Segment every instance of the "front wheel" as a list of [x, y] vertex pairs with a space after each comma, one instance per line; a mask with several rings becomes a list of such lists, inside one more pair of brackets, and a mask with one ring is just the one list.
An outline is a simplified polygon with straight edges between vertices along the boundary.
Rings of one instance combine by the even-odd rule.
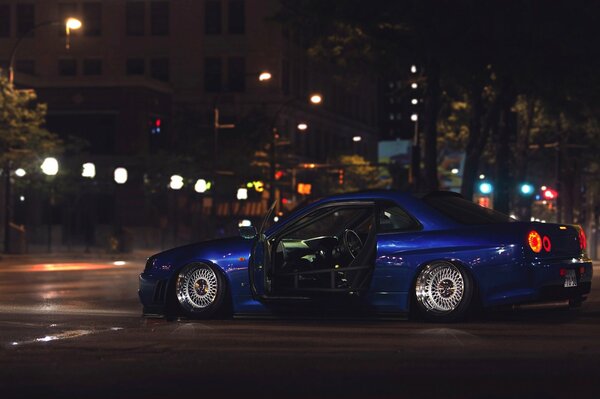
[[175, 284], [175, 295], [180, 307], [189, 317], [201, 319], [208, 319], [224, 309], [226, 285], [225, 279], [220, 272], [210, 265], [202, 263], [194, 263], [186, 266], [178, 273]]
[[438, 322], [452, 322], [461, 320], [465, 318], [470, 307], [473, 295], [473, 285], [472, 280], [468, 273], [462, 268], [450, 262], [444, 261], [436, 261], [425, 266], [420, 272], [416, 280], [414, 294], [415, 303], [420, 314], [427, 320]]

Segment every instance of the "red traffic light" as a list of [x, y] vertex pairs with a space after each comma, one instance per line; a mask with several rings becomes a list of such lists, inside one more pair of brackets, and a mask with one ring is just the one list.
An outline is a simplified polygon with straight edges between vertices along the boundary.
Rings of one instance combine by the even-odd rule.
[[549, 200], [553, 200], [557, 198], [558, 196], [558, 192], [555, 190], [548, 188], [544, 190], [542, 194], [543, 194], [544, 199]]

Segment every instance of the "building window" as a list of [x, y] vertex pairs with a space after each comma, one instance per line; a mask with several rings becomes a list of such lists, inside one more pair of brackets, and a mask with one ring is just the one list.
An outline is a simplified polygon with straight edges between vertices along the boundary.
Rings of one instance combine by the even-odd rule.
[[17, 72], [26, 74], [30, 75], [34, 75], [35, 73], [35, 62], [32, 60], [17, 60], [15, 64], [15, 68]]
[[243, 0], [230, 0], [228, 3], [228, 32], [231, 34], [241, 34], [245, 33], [245, 5]]
[[169, 5], [168, 1], [156, 1], [151, 3], [150, 2], [151, 22], [151, 35], [163, 36], [169, 34]]
[[222, 87], [222, 75], [221, 71], [222, 67], [222, 62], [220, 58], [209, 57], [205, 59], [204, 66], [204, 77], [205, 91], [210, 92], [217, 92], [221, 91]]
[[[65, 21], [69, 18], [74, 17], [78, 17], [77, 12], [77, 4], [73, 2], [68, 2], [66, 3], [58, 3], [58, 9], [59, 21]], [[59, 24], [57, 27], [60, 36], [66, 36], [65, 24]], [[78, 34], [78, 31], [71, 31], [70, 34]], [[86, 29], [84, 25], [82, 29]]]
[[98, 59], [84, 59], [83, 64], [83, 74], [89, 76], [97, 75], [101, 75], [102, 73], [102, 60]]
[[150, 61], [150, 73], [151, 77], [157, 80], [168, 82], [169, 80], [169, 58], [155, 58]]
[[87, 2], [83, 4], [83, 26], [84, 32], [86, 36], [100, 36], [102, 33], [102, 4], [99, 2]]
[[127, 35], [132, 36], [140, 36], [144, 35], [145, 31], [145, 6], [144, 2], [140, 1], [128, 1], [126, 4], [126, 31]]
[[243, 92], [245, 89], [245, 58], [241, 57], [230, 57], [228, 60], [228, 85], [227, 90], [234, 92]]
[[17, 11], [17, 35], [20, 36], [28, 33], [28, 37], [33, 37], [33, 29], [35, 25], [35, 9], [34, 4], [17, 4], [16, 13]]
[[0, 7], [0, 37], [9, 37], [10, 35], [11, 26], [10, 21], [11, 23], [10, 12], [10, 5], [2, 4]]
[[205, 4], [205, 34], [220, 34], [222, 30], [221, 0], [207, 0]]
[[143, 58], [128, 58], [126, 64], [126, 74], [129, 75], [144, 75], [145, 73], [145, 63]]
[[76, 76], [77, 74], [77, 64], [75, 59], [61, 59], [58, 63], [58, 71], [60, 76]]

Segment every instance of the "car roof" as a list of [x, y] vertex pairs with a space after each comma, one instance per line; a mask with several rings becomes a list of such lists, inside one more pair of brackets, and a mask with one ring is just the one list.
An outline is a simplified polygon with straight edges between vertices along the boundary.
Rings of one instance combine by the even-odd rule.
[[426, 197], [437, 196], [460, 196], [460, 194], [446, 191], [439, 191], [424, 193], [412, 193], [395, 190], [369, 190], [367, 191], [352, 192], [333, 195], [318, 200], [296, 210], [268, 229], [267, 235], [271, 235], [290, 222], [306, 214], [319, 207], [340, 202], [368, 201], [387, 202], [395, 203], [419, 221], [423, 227], [423, 230], [435, 230], [451, 228], [455, 228], [460, 225], [426, 204], [422, 199]]

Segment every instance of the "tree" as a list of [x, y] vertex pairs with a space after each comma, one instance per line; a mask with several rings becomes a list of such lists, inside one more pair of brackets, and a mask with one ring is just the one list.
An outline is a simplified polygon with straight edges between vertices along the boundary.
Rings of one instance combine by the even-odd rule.
[[32, 170], [31, 164], [38, 161], [46, 155], [55, 155], [60, 151], [61, 141], [57, 136], [44, 129], [46, 110], [46, 105], [36, 101], [36, 93], [32, 90], [18, 90], [0, 73], [0, 162], [4, 178], [5, 200], [5, 216], [4, 247], [5, 251], [9, 252], [11, 210], [10, 206], [11, 170], [16, 167]]
[[390, 183], [389, 179], [384, 179], [385, 172], [380, 168], [369, 163], [362, 156], [356, 155], [340, 155], [331, 160], [330, 164], [330, 173], [321, 174], [315, 185], [315, 195], [320, 196], [371, 189], [382, 189], [387, 187]]

